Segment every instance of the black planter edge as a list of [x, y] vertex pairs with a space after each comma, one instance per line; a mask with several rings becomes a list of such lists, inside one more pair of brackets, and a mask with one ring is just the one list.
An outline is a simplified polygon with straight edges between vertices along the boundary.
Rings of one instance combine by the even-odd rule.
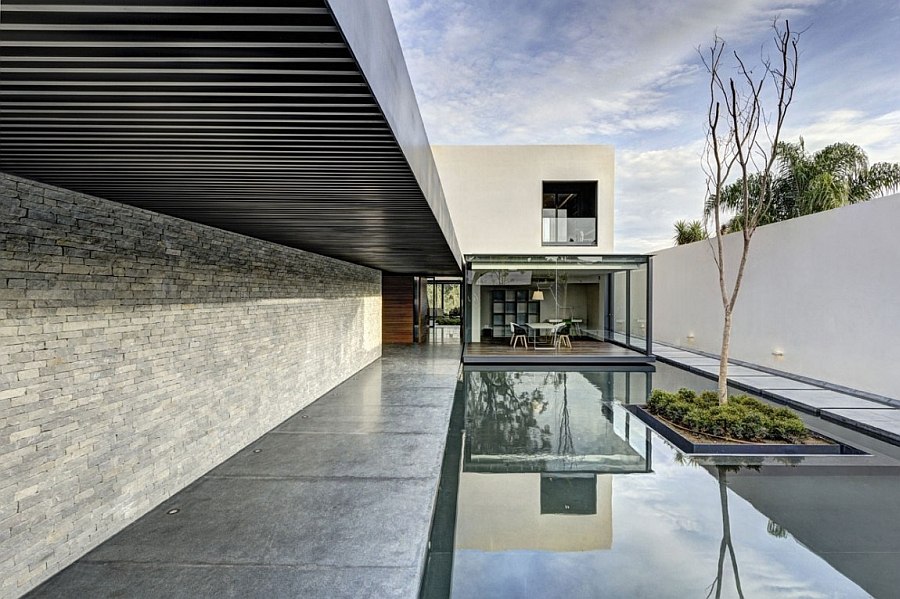
[[740, 456], [753, 455], [771, 456], [776, 455], [796, 456], [801, 455], [862, 455], [864, 452], [833, 439], [817, 431], [813, 431], [817, 435], [833, 443], [832, 445], [770, 444], [700, 444], [692, 442], [651, 414], [641, 406], [633, 405], [627, 405], [623, 407], [684, 453], [704, 455], [736, 455]]

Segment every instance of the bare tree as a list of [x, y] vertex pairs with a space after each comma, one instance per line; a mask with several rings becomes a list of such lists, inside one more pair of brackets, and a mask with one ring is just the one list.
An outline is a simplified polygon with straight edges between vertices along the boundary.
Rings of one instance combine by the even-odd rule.
[[[772, 203], [771, 180], [776, 153], [787, 111], [792, 101], [797, 75], [799, 33], [792, 32], [786, 20], [783, 27], [773, 22], [773, 39], [777, 57], [773, 59], [764, 56], [755, 71], [735, 52], [731, 52], [726, 60], [726, 42], [717, 35], [709, 48], [697, 49], [709, 74], [709, 93], [708, 116], [703, 164], [707, 182], [707, 195], [713, 206], [711, 213], [713, 229], [709, 239], [717, 269], [724, 315], [718, 382], [719, 403], [727, 403], [727, 372], [733, 312], [741, 285], [752, 239], [761, 217]], [[734, 280], [728, 282], [725, 247], [722, 237], [722, 197], [732, 175], [736, 176], [740, 189], [739, 214], [745, 224], [741, 232], [744, 239]], [[732, 76], [726, 75], [725, 70], [732, 70]], [[705, 225], [709, 233], [709, 217]]]

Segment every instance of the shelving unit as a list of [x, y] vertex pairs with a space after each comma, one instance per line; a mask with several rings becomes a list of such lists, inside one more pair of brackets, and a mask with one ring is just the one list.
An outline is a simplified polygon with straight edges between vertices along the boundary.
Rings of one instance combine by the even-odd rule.
[[496, 289], [491, 291], [491, 320], [494, 339], [511, 337], [509, 323], [525, 324], [539, 322], [540, 318], [540, 301], [529, 301], [529, 289]]

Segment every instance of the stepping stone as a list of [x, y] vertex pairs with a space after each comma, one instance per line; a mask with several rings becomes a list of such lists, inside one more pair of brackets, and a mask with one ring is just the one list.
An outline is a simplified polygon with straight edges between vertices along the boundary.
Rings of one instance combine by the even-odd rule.
[[818, 387], [782, 377], [768, 375], [766, 376], [742, 376], [728, 377], [731, 382], [738, 383], [760, 390], [804, 389], [809, 390], [821, 389]]
[[859, 409], [884, 409], [886, 405], [826, 389], [806, 390], [796, 389], [794, 390], [781, 390], [772, 394], [782, 398], [788, 404], [801, 409], [806, 409], [816, 413], [824, 409], [838, 409], [842, 408]]
[[862, 431], [876, 434], [896, 442], [900, 442], [900, 409], [885, 408], [883, 409], [840, 409], [822, 410], [820, 414], [823, 418], [847, 425]]
[[[729, 365], [728, 374], [729, 379], [740, 376], [741, 377], [750, 377], [767, 376], [771, 377], [772, 375], [764, 372], [741, 366]], [[718, 364], [713, 365], [712, 367], [695, 365], [697, 369], [717, 375], [719, 370]]]

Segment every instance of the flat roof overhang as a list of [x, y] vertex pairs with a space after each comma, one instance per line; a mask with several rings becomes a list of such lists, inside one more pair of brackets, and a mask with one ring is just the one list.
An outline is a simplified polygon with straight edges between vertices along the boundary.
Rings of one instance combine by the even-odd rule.
[[0, 7], [0, 171], [395, 273], [458, 275], [461, 257], [387, 4], [380, 0], [357, 4], [335, 0], [218, 0], [155, 0], [84, 3], [14, 0]]

